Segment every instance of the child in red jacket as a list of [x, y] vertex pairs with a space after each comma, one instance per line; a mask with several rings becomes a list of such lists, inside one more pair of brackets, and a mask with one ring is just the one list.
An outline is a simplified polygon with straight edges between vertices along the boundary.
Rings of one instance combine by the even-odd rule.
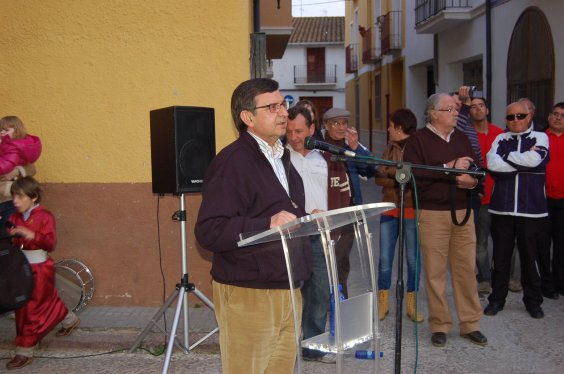
[[7, 369], [18, 369], [32, 363], [34, 346], [58, 324], [62, 321], [62, 328], [57, 332], [56, 336], [66, 336], [79, 326], [80, 321], [76, 315], [68, 309], [58, 295], [55, 285], [55, 277], [54, 262], [47, 254], [55, 249], [56, 241], [55, 220], [53, 215], [39, 204], [41, 199], [39, 183], [33, 177], [24, 177], [15, 181], [11, 187], [13, 202], [17, 210], [10, 218], [9, 234], [13, 236], [13, 245], [22, 249], [32, 267], [34, 278], [34, 287], [32, 296], [26, 305], [15, 311], [16, 321], [16, 356], [6, 364]]

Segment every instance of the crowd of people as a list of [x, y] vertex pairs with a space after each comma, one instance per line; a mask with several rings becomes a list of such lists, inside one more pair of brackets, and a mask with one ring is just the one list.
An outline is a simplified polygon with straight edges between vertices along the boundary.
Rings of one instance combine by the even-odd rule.
[[[232, 93], [231, 114], [240, 136], [216, 156], [206, 172], [195, 232], [199, 245], [213, 253], [211, 273], [215, 311], [219, 329], [223, 373], [293, 373], [297, 352], [295, 325], [301, 326], [302, 340], [325, 333], [331, 296], [325, 249], [319, 235], [292, 239], [293, 283], [289, 281], [282, 243], [275, 241], [239, 248], [240, 234], [270, 230], [309, 214], [363, 204], [360, 178], [373, 178], [382, 189], [384, 202], [393, 202], [398, 207], [381, 214], [377, 288], [380, 321], [388, 316], [393, 264], [401, 225], [408, 268], [406, 314], [414, 323], [424, 322], [424, 314], [417, 309], [420, 273], [425, 283], [432, 346], [444, 347], [453, 324], [446, 293], [449, 268], [460, 335], [476, 345], [486, 346], [489, 342], [479, 327], [482, 315], [494, 316], [503, 310], [512, 279], [516, 279], [515, 252], [520, 261], [520, 281], [525, 309], [533, 319], [544, 318], [543, 298], [555, 299], [564, 294], [564, 125], [564, 102], [556, 103], [549, 114], [547, 130], [533, 122], [535, 105], [525, 97], [506, 106], [505, 129], [488, 122], [488, 101], [482, 97], [473, 97], [471, 87], [463, 86], [456, 92], [431, 94], [426, 103], [423, 126], [418, 129], [415, 113], [403, 107], [390, 114], [387, 130], [388, 142], [380, 158], [391, 162], [378, 166], [369, 162], [334, 161], [326, 151], [304, 147], [307, 136], [362, 156], [374, 155], [359, 142], [359, 132], [350, 124], [351, 113], [343, 108], [332, 107], [320, 116], [313, 102], [303, 99], [290, 109], [275, 80], [261, 78], [244, 81]], [[14, 115], [0, 118], [0, 240], [7, 240], [24, 254], [33, 271], [34, 287], [25, 305], [15, 310], [16, 354], [5, 366], [11, 371], [32, 363], [34, 347], [60, 323], [56, 336], [66, 336], [79, 326], [81, 320], [60, 300], [55, 285], [54, 261], [49, 256], [57, 241], [54, 215], [41, 206], [41, 187], [34, 178], [35, 164], [41, 153], [41, 139], [27, 133], [22, 121]], [[356, 236], [353, 224], [332, 231], [326, 239], [333, 241], [340, 290], [348, 298], [349, 257]], [[395, 167], [405, 162], [411, 165], [417, 189], [410, 183], [401, 191]], [[303, 359], [334, 364], [336, 355], [303, 348]], [[487, 249], [490, 235], [493, 243], [492, 261]], [[479, 300], [487, 296], [488, 303], [483, 311]], [[480, 170], [488, 171], [480, 179]], [[292, 294], [298, 295], [293, 305]]]
[[[564, 177], [563, 162], [564, 103], [556, 104], [548, 118], [549, 128], [543, 133], [532, 122], [531, 101], [523, 99], [509, 105], [506, 110], [506, 130], [487, 121], [489, 105], [484, 97], [473, 97], [469, 87], [463, 86], [457, 92], [432, 94], [426, 102], [424, 125], [418, 131], [416, 116], [406, 107], [391, 113], [388, 125], [388, 143], [381, 158], [397, 163], [408, 162], [413, 166], [419, 210], [415, 211], [413, 187], [407, 185], [403, 212], [393, 209], [381, 215], [378, 272], [379, 319], [383, 320], [389, 312], [388, 302], [393, 262], [397, 244], [400, 212], [404, 220], [405, 251], [408, 265], [406, 314], [413, 322], [423, 322], [424, 314], [417, 310], [416, 300], [421, 273], [425, 281], [432, 345], [444, 347], [453, 325], [446, 294], [449, 267], [461, 336], [478, 345], [487, 345], [488, 340], [479, 327], [482, 314], [493, 316], [503, 309], [511, 279], [517, 276], [513, 259], [517, 251], [520, 262], [524, 306], [532, 318], [543, 318], [542, 297], [556, 298], [564, 293], [563, 234], [559, 227], [564, 217]], [[362, 155], [372, 155], [360, 142], [357, 131], [349, 122], [352, 114], [343, 108], [330, 108], [321, 117], [311, 100], [300, 101], [291, 109], [281, 94], [276, 81], [260, 78], [242, 82], [232, 94], [231, 111], [240, 137], [220, 152], [207, 170], [195, 232], [201, 246], [213, 252], [212, 272], [215, 310], [220, 330], [220, 343], [223, 371], [227, 373], [292, 372], [297, 354], [288, 277], [281, 242], [272, 242], [238, 249], [239, 233], [272, 229], [304, 215], [363, 203], [359, 177], [375, 178], [376, 184], [382, 187], [384, 201], [399, 204], [400, 191], [395, 166], [333, 161], [326, 152], [304, 147], [307, 136]], [[302, 340], [325, 332], [331, 295], [325, 253], [318, 236], [294, 239], [293, 253], [299, 266], [293, 271], [295, 291], [299, 296], [297, 319], [302, 327]], [[332, 233], [340, 283], [347, 298], [347, 279], [350, 271], [349, 256], [354, 240], [354, 229], [346, 226]], [[303, 348], [303, 359], [335, 363], [335, 356]], [[467, 171], [488, 170], [484, 179]], [[489, 236], [493, 242], [493, 262], [488, 251]], [[488, 295], [488, 304], [483, 312], [480, 301]], [[415, 165], [434, 166], [424, 170]]]

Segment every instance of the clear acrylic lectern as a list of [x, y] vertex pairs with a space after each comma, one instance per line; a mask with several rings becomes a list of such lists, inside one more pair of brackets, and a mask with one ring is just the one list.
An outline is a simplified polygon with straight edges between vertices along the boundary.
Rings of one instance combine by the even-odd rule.
[[[343, 369], [345, 351], [360, 344], [371, 341], [376, 355], [373, 372], [378, 373], [379, 363], [380, 342], [376, 274], [372, 243], [372, 236], [366, 220], [396, 207], [394, 203], [373, 203], [350, 207], [304, 216], [284, 225], [266, 231], [240, 234], [241, 240], [237, 243], [240, 247], [281, 240], [283, 247], [289, 279], [294, 316], [297, 314], [295, 284], [293, 276], [292, 256], [294, 239], [320, 234], [324, 250], [330, 286], [333, 291], [335, 310], [335, 332], [333, 337], [329, 332], [301, 341], [301, 327], [294, 317], [294, 324], [298, 356], [296, 367], [296, 373], [301, 374], [301, 347], [335, 353], [337, 357], [336, 371], [340, 374]], [[369, 278], [369, 286], [366, 291], [342, 301], [339, 300], [337, 265], [335, 253], [335, 244], [330, 235], [332, 231], [349, 224], [354, 224], [356, 242], [362, 270]]]

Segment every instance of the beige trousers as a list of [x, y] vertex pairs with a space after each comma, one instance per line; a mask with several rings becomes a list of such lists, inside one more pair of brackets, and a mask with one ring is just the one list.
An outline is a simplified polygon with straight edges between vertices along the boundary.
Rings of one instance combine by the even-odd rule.
[[[219, 326], [222, 369], [224, 374], [293, 374], [297, 353], [295, 335], [293, 310], [291, 301], [290, 290], [245, 288], [223, 284], [213, 281], [213, 296], [216, 318]], [[301, 326], [302, 300], [300, 290], [296, 288], [296, 306], [298, 326]]]
[[[444, 211], [420, 210], [419, 228], [424, 274], [428, 304], [428, 310], [431, 332], [449, 332], [453, 326], [446, 295], [448, 266], [450, 266], [452, 285], [454, 293], [454, 303], [456, 307], [459, 323], [460, 333], [464, 334], [481, 329], [479, 322], [482, 312], [476, 285], [475, 268], [476, 241], [474, 225], [472, 215], [464, 226], [457, 226], [452, 223], [450, 211]], [[457, 220], [461, 222], [466, 210], [457, 210]]]

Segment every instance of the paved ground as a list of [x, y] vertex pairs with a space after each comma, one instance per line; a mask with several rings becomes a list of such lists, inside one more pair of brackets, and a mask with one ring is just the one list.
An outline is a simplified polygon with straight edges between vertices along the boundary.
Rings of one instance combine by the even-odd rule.
[[[505, 310], [495, 317], [484, 316], [481, 323], [482, 329], [490, 341], [487, 347], [479, 347], [459, 337], [454, 314], [455, 325], [444, 348], [434, 348], [430, 343], [430, 334], [427, 322], [417, 325], [406, 319], [402, 310], [401, 373], [440, 373], [564, 373], [564, 296], [557, 300], [546, 300], [543, 306], [546, 315], [544, 319], [534, 321], [526, 312], [521, 301], [522, 294], [510, 293]], [[157, 309], [133, 307], [123, 308], [95, 307], [91, 306], [79, 313], [82, 322], [80, 328], [68, 337], [56, 338], [53, 333], [46, 337], [37, 351], [34, 363], [18, 372], [23, 373], [155, 373], [161, 371], [165, 359], [164, 354], [159, 354], [168, 339], [156, 328], [143, 340], [141, 346], [133, 353], [127, 353], [145, 326], [151, 321]], [[174, 350], [168, 373], [197, 373], [213, 374], [221, 372], [218, 342], [218, 335], [214, 334], [187, 354]], [[384, 355], [380, 364], [380, 373], [394, 372], [395, 354], [395, 296], [391, 296], [391, 313], [381, 325], [381, 349]], [[192, 344], [216, 326], [213, 312], [206, 308], [189, 309], [190, 340]], [[13, 354], [15, 330], [13, 320], [4, 315], [0, 320], [0, 372], [4, 370], [5, 364]], [[344, 373], [348, 374], [374, 372], [373, 367], [374, 362], [354, 359], [354, 350], [346, 354]], [[335, 366], [320, 363], [302, 362], [302, 373], [321, 373], [334, 372]], [[380, 201], [379, 193], [372, 181], [363, 183], [366, 203]], [[350, 284], [351, 292], [356, 292], [364, 288], [361, 271], [351, 273]], [[421, 281], [422, 291], [419, 298], [419, 308], [426, 314], [427, 308], [424, 287]], [[377, 222], [370, 222], [372, 230], [375, 234], [374, 243], [378, 240]], [[357, 252], [353, 251], [351, 259], [354, 267], [358, 262]], [[173, 317], [171, 310], [167, 315], [167, 327], [171, 325]], [[449, 287], [449, 301], [452, 308], [452, 292]], [[182, 322], [179, 327], [179, 333], [182, 329]]]

